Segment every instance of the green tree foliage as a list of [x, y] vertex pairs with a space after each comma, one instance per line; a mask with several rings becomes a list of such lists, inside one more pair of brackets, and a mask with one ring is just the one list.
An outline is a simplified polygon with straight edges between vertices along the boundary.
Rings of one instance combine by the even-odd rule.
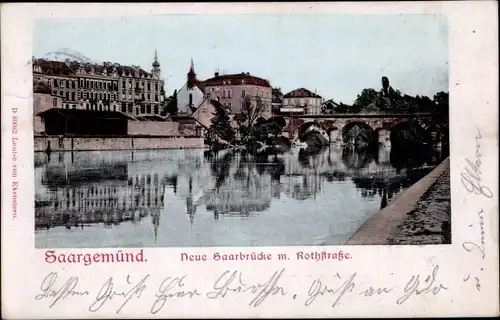
[[177, 106], [177, 90], [175, 90], [172, 96], [168, 97], [165, 101], [163, 106], [163, 110], [162, 115], [173, 114], [177, 114], [178, 111]]
[[206, 134], [206, 139], [208, 143], [212, 144], [216, 143], [221, 139], [227, 142], [231, 142], [234, 141], [235, 135], [234, 129], [231, 126], [229, 117], [226, 111], [221, 108], [217, 108], [213, 118], [212, 118], [210, 127]]
[[349, 108], [349, 112], [357, 113], [364, 110], [367, 107], [371, 105], [376, 105], [378, 101], [379, 94], [378, 93], [375, 89], [363, 89], [361, 93], [359, 94], [358, 95], [353, 105]]
[[433, 101], [435, 104], [436, 113], [440, 114], [444, 119], [448, 119], [449, 117], [449, 96], [448, 92], [443, 92], [443, 91], [435, 94], [433, 98]]
[[[390, 85], [388, 77], [382, 77], [382, 87], [379, 92], [372, 88], [363, 89], [356, 99], [353, 105], [342, 110], [339, 108], [335, 111], [340, 113], [345, 112], [349, 113], [372, 112], [436, 112], [443, 115], [448, 109], [448, 93], [444, 92], [438, 92], [433, 99], [426, 96], [422, 96], [418, 95], [414, 97], [406, 94], [402, 94], [399, 90], [394, 90]], [[324, 109], [325, 113], [329, 111]]]

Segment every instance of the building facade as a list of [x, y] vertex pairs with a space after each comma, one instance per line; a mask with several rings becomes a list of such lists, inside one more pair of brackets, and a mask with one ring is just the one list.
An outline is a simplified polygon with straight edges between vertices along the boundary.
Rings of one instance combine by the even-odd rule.
[[281, 109], [281, 113], [292, 113], [307, 114], [316, 115], [321, 114], [321, 107], [323, 102], [323, 98], [319, 95], [307, 89], [303, 88], [299, 88], [287, 93], [283, 97], [283, 106]]
[[38, 80], [34, 80], [33, 85], [33, 126], [35, 134], [41, 134], [45, 133], [45, 126], [44, 119], [40, 116], [38, 114], [50, 109], [55, 108], [62, 108], [62, 98], [52, 94], [52, 89], [44, 82]]
[[218, 101], [232, 115], [239, 114], [245, 97], [260, 98], [264, 106], [264, 112], [263, 117], [267, 118], [271, 116], [272, 112], [272, 88], [269, 81], [246, 73], [221, 75], [216, 71], [213, 78], [205, 80], [198, 80], [194, 68], [193, 61], [187, 74], [187, 79], [186, 84], [177, 92], [177, 113], [181, 115], [191, 115], [207, 99]]
[[177, 113], [180, 115], [189, 115], [197, 109], [204, 100], [204, 85], [203, 81], [198, 81], [196, 73], [195, 73], [193, 60], [191, 60], [191, 64], [189, 72], [187, 74], [187, 81], [183, 87], [177, 92]]
[[233, 115], [241, 113], [244, 99], [248, 96], [254, 98], [260, 98], [264, 106], [263, 118], [269, 118], [272, 114], [272, 88], [269, 81], [246, 73], [222, 75], [216, 72], [213, 77], [204, 81], [205, 89], [205, 97], [218, 101]]
[[35, 80], [45, 82], [52, 90], [52, 95], [62, 98], [62, 108], [99, 111], [116, 111], [126, 113], [132, 116], [159, 115], [165, 94], [164, 82], [161, 78], [160, 64], [156, 52], [151, 72], [147, 72], [139, 67], [135, 66], [125, 66], [115, 63], [106, 62], [101, 65], [67, 60], [65, 62], [40, 59], [33, 59], [33, 76]]

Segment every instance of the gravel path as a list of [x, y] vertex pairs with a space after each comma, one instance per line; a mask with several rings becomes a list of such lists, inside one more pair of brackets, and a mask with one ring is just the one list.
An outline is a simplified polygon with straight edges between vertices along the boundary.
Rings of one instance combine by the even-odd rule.
[[419, 201], [415, 209], [408, 213], [402, 224], [398, 227], [397, 231], [389, 237], [389, 244], [396, 245], [413, 245], [436, 244], [451, 244], [451, 209], [450, 186], [450, 172], [448, 168], [424, 194]]

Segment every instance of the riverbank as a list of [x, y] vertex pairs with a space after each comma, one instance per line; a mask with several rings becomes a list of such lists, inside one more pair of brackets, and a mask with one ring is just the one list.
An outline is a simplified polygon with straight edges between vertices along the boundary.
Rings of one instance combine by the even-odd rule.
[[359, 228], [346, 244], [351, 245], [398, 245], [409, 244], [413, 245], [430, 244], [440, 244], [451, 243], [451, 214], [449, 157], [427, 175], [408, 189], [403, 192], [390, 202], [388, 206], [373, 216]]
[[118, 136], [58, 136], [34, 135], [34, 152], [46, 151], [49, 146], [51, 151], [94, 151], [117, 150], [137, 150], [160, 149], [178, 149], [183, 148], [188, 149], [205, 147], [204, 140], [202, 137], [194, 136], [158, 136], [140, 135]]

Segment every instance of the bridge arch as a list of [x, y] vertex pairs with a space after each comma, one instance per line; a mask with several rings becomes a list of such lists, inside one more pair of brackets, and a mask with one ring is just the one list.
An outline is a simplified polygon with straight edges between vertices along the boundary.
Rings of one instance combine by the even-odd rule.
[[373, 138], [374, 130], [368, 123], [361, 121], [351, 121], [344, 126], [341, 131], [342, 141], [346, 144], [354, 146], [365, 146], [369, 145], [373, 142]]
[[317, 121], [307, 121], [303, 123], [298, 127], [298, 138], [302, 141], [304, 140], [303, 139], [310, 130], [315, 131], [319, 133], [326, 141], [327, 142], [329, 142], [329, 138], [326, 130], [323, 128], [321, 123]]
[[392, 126], [390, 130], [390, 138], [391, 146], [398, 145], [406, 144], [410, 142], [420, 143], [427, 142], [427, 137], [428, 135], [424, 126], [420, 122], [410, 119], [405, 121], [401, 121]]

